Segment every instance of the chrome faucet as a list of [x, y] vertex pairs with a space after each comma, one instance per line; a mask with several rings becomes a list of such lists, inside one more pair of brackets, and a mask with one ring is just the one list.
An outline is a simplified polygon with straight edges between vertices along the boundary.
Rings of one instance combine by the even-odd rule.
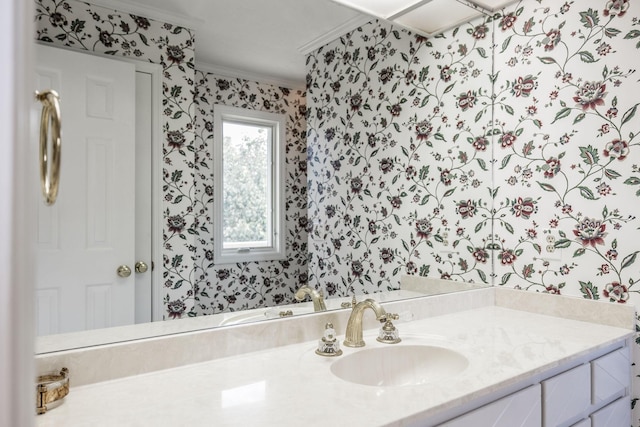
[[354, 305], [347, 325], [345, 337], [343, 344], [349, 347], [361, 347], [365, 345], [363, 338], [363, 315], [366, 309], [369, 308], [373, 310], [376, 316], [376, 320], [385, 323], [389, 320], [389, 316], [381, 305], [373, 299], [367, 299]]
[[318, 291], [306, 284], [299, 288], [295, 294], [296, 300], [301, 301], [305, 299], [307, 295], [310, 295], [312, 299], [315, 312], [322, 311], [326, 311], [326, 308], [322, 291]]

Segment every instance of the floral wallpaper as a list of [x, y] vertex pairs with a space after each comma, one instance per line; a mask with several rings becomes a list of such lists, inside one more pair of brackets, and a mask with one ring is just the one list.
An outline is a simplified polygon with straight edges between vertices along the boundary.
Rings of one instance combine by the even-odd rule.
[[[638, 102], [632, 94], [640, 92], [635, 59], [640, 48], [640, 7], [629, 0], [584, 0], [580, 1], [523, 0], [491, 18], [477, 20], [428, 40], [381, 23], [371, 23], [310, 55], [308, 69], [309, 195], [310, 237], [310, 280], [335, 295], [397, 287], [402, 273], [488, 282], [498, 285], [624, 304], [640, 302], [640, 276], [637, 259], [640, 224], [632, 204], [640, 197], [640, 169], [633, 154], [638, 148]], [[640, 425], [640, 413], [634, 409], [634, 425]], [[640, 359], [635, 347], [635, 366]], [[639, 394], [634, 391], [634, 408]]]
[[[194, 171], [196, 181], [194, 210], [202, 220], [197, 225], [196, 246], [196, 266], [194, 272], [196, 295], [195, 313], [199, 315], [291, 303], [295, 292], [300, 285], [307, 282], [307, 226], [306, 149], [305, 92], [234, 78], [223, 77], [197, 71], [195, 88], [196, 92], [195, 153]], [[216, 103], [242, 108], [286, 114], [286, 177], [285, 188], [286, 247], [287, 259], [279, 261], [242, 263], [217, 266], [213, 264], [213, 238], [211, 222], [213, 203], [213, 114]]]
[[[513, 251], [514, 257], [496, 264], [497, 283], [556, 293], [565, 293], [624, 304], [639, 292], [636, 235], [640, 224], [628, 202], [638, 198], [637, 166], [633, 160], [633, 149], [639, 145], [634, 136], [638, 132], [636, 113], [638, 101], [629, 95], [640, 89], [633, 59], [638, 53], [637, 19], [631, 16], [630, 1], [589, 1], [556, 3], [524, 1], [509, 10], [500, 21], [496, 33], [496, 65], [501, 71], [495, 86], [496, 102], [495, 133], [497, 138], [514, 137], [497, 148], [496, 157], [499, 161], [495, 171], [496, 233], [502, 237], [502, 248]], [[519, 200], [530, 204], [526, 214], [518, 205]]]
[[[495, 66], [499, 73], [495, 81], [495, 113], [493, 126], [495, 142], [494, 222], [497, 252], [512, 254], [495, 262], [496, 284], [525, 289], [602, 300], [617, 304], [640, 303], [640, 265], [637, 261], [640, 223], [633, 205], [640, 201], [638, 165], [638, 100], [632, 94], [640, 92], [639, 77], [636, 72], [640, 44], [639, 5], [629, 0], [604, 1], [590, 0], [556, 2], [525, 0], [508, 8], [495, 25]], [[634, 425], [640, 425], [640, 413], [635, 410]], [[633, 407], [639, 396], [634, 390]], [[636, 347], [635, 366], [640, 361]]]
[[443, 36], [428, 39], [374, 21], [311, 54], [308, 58], [308, 153], [310, 240], [309, 280], [325, 289], [326, 294], [343, 296], [398, 288], [400, 274], [415, 274], [484, 283], [491, 282], [492, 216], [491, 159], [492, 148], [491, 119], [491, 83], [486, 71], [491, 69], [491, 24], [482, 20], [463, 26]]

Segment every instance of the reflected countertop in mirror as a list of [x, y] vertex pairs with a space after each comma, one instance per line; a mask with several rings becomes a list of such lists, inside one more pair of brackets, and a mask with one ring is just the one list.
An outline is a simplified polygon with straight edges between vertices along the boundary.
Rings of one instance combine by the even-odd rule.
[[[238, 311], [221, 313], [213, 315], [188, 318], [172, 321], [164, 321], [54, 335], [41, 336], [36, 339], [36, 354], [43, 354], [86, 347], [123, 342], [189, 332], [219, 327], [230, 327], [240, 324], [275, 319], [287, 316], [286, 312], [290, 310], [292, 315], [301, 315], [313, 313], [313, 304], [310, 300], [300, 303]], [[486, 285], [415, 276], [402, 276], [400, 289], [364, 295], [358, 295], [355, 299], [372, 298], [382, 303], [387, 302], [468, 290], [486, 286]], [[328, 311], [332, 310], [347, 309], [341, 305], [352, 302], [352, 297], [327, 298], [326, 303]]]

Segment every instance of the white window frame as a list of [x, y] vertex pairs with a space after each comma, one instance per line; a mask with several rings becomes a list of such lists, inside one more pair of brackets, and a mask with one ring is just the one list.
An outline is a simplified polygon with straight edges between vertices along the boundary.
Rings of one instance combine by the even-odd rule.
[[[286, 258], [285, 247], [286, 226], [285, 221], [285, 147], [286, 121], [284, 115], [255, 110], [246, 109], [215, 104], [213, 108], [214, 112], [214, 138], [213, 157], [214, 197], [214, 216], [213, 220], [214, 230], [214, 264], [225, 264], [245, 262], [278, 260]], [[270, 148], [271, 158], [271, 213], [268, 227], [271, 231], [271, 245], [267, 247], [247, 244], [243, 245], [239, 244], [231, 248], [223, 248], [223, 201], [222, 197], [224, 181], [223, 170], [223, 121], [244, 122], [250, 124], [264, 125], [272, 127], [272, 143]]]

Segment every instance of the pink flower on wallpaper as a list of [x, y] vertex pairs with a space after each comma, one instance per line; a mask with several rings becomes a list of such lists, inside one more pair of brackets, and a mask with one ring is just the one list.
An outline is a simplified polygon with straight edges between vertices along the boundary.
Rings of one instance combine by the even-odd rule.
[[529, 219], [531, 215], [535, 212], [535, 202], [532, 198], [528, 197], [525, 198], [519, 197], [513, 200], [511, 209], [513, 214], [517, 217], [521, 217], [524, 219]]
[[552, 285], [545, 287], [545, 293], [560, 295], [561, 294], [560, 290], [557, 286], [553, 285]]
[[483, 137], [478, 137], [473, 140], [472, 144], [474, 148], [478, 151], [485, 151], [489, 142], [487, 138]]
[[518, 77], [512, 84], [512, 93], [517, 97], [528, 97], [533, 89], [536, 87], [535, 79], [532, 75], [528, 75], [524, 77]]
[[513, 132], [509, 131], [501, 135], [500, 139], [501, 147], [503, 148], [507, 148], [513, 146], [517, 138], [515, 134]]
[[405, 267], [406, 269], [407, 274], [415, 274], [417, 271], [417, 267], [415, 263], [411, 261], [407, 263]]
[[440, 181], [446, 186], [451, 185], [453, 176], [450, 170], [446, 169], [445, 169], [441, 171], [440, 177]]
[[484, 39], [489, 30], [488, 26], [484, 24], [482, 24], [475, 27], [472, 33], [472, 37], [473, 37], [478, 40], [480, 39]]
[[419, 141], [423, 140], [427, 140], [430, 135], [432, 131], [433, 127], [430, 122], [426, 121], [428, 120], [424, 120], [416, 124], [416, 132], [417, 136], [416, 137]]
[[375, 235], [377, 232], [377, 228], [378, 228], [375, 221], [369, 221], [368, 226], [368, 231], [373, 235]]
[[586, 217], [578, 223], [573, 231], [574, 235], [579, 239], [583, 246], [587, 246], [596, 247], [596, 245], [604, 245], [604, 239], [607, 235], [606, 226], [602, 221]]
[[179, 64], [183, 62], [185, 58], [185, 54], [183, 50], [178, 46], [167, 46], [166, 51], [167, 59], [173, 63], [175, 64]]
[[612, 46], [607, 43], [602, 43], [597, 49], [597, 53], [602, 56], [605, 56], [612, 51]]
[[534, 269], [533, 264], [529, 264], [524, 266], [522, 272], [522, 276], [525, 278], [530, 278], [532, 277], [535, 270]]
[[184, 302], [180, 300], [175, 300], [168, 303], [166, 307], [168, 314], [169, 318], [174, 319], [181, 318], [186, 310], [186, 306]]
[[358, 111], [360, 108], [362, 104], [362, 98], [360, 94], [355, 94], [350, 98], [350, 102], [351, 110], [354, 111]]
[[613, 0], [607, 2], [604, 9], [603, 14], [605, 17], [612, 16], [616, 16], [621, 17], [625, 14], [629, 7], [629, 0]]
[[627, 141], [622, 140], [618, 139], [614, 139], [606, 144], [605, 148], [603, 151], [604, 155], [613, 159], [617, 159], [621, 161], [625, 159], [629, 153], [629, 146]]
[[544, 51], [550, 51], [554, 49], [558, 45], [561, 40], [561, 32], [557, 29], [553, 29], [546, 33], [546, 37], [543, 39], [544, 47]]
[[351, 268], [352, 274], [356, 277], [357, 277], [361, 276], [364, 270], [364, 268], [361, 262], [359, 261], [353, 261], [351, 264]]
[[461, 111], [466, 111], [466, 110], [474, 107], [476, 99], [476, 96], [475, 91], [468, 91], [465, 93], [461, 94], [458, 98], [458, 106], [463, 110]]
[[362, 190], [363, 184], [361, 178], [357, 177], [356, 177], [351, 180], [351, 185], [350, 185], [352, 193], [357, 194]]
[[382, 172], [386, 174], [393, 170], [394, 164], [394, 163], [392, 158], [384, 158], [380, 160], [380, 168]]
[[474, 216], [476, 207], [474, 203], [470, 200], [465, 200], [467, 201], [460, 201], [457, 206], [457, 210], [463, 219], [469, 218]]
[[176, 149], [180, 149], [185, 145], [186, 139], [183, 133], [179, 131], [168, 131], [166, 137], [168, 147], [169, 146]]
[[441, 68], [440, 75], [441, 79], [445, 82], [449, 82], [451, 80], [452, 76], [452, 71], [450, 67], [451, 66], [446, 65]]
[[618, 282], [612, 282], [607, 284], [603, 290], [603, 295], [605, 298], [609, 298], [610, 302], [626, 303], [629, 298], [629, 294], [628, 289], [625, 285], [623, 285]]
[[612, 190], [610, 186], [609, 185], [605, 183], [602, 183], [598, 185], [596, 189], [600, 195], [605, 196], [612, 194]]
[[424, 218], [425, 219], [419, 219], [417, 220], [415, 225], [417, 236], [421, 238], [428, 239], [430, 236], [433, 228], [431, 223], [428, 219]]
[[503, 16], [499, 24], [503, 32], [513, 27], [517, 19], [516, 15], [512, 12], [509, 13]]
[[514, 254], [513, 250], [508, 250], [504, 249], [498, 256], [500, 260], [502, 265], [510, 265], [514, 263], [518, 257]]
[[473, 254], [472, 254], [476, 261], [482, 263], [486, 263], [489, 257], [489, 253], [483, 248], [476, 248], [473, 252]]
[[554, 177], [560, 172], [561, 168], [560, 160], [558, 158], [552, 157], [546, 160], [546, 169], [544, 172], [544, 177], [547, 178], [552, 178]]
[[602, 82], [585, 82], [576, 92], [576, 96], [572, 99], [585, 111], [591, 109], [596, 109], [596, 107], [604, 105], [604, 98], [607, 94], [606, 89], [606, 85]]
[[382, 248], [380, 252], [380, 258], [382, 259], [384, 264], [390, 263], [394, 258], [393, 249], [389, 248]]
[[182, 217], [178, 215], [170, 216], [167, 220], [168, 231], [176, 233], [181, 233], [186, 226], [186, 222], [183, 217]]

